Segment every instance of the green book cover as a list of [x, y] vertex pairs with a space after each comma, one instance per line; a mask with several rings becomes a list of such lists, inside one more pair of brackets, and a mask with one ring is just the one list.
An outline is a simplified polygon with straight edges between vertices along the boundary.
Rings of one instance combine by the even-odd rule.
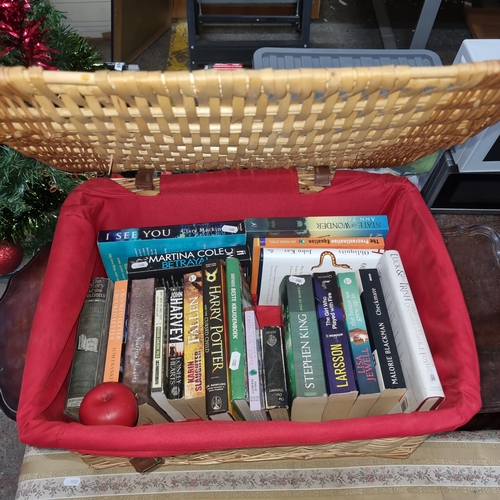
[[327, 395], [319, 332], [315, 306], [312, 279], [310, 275], [293, 276], [287, 275], [281, 283], [281, 293], [285, 332], [285, 348], [287, 363], [287, 371], [290, 394], [292, 400], [298, 397], [322, 397]]
[[231, 389], [231, 400], [242, 400], [246, 399], [246, 373], [244, 324], [242, 300], [242, 283], [239, 259], [230, 257], [226, 261], [227, 298], [228, 306], [229, 342], [229, 362]]

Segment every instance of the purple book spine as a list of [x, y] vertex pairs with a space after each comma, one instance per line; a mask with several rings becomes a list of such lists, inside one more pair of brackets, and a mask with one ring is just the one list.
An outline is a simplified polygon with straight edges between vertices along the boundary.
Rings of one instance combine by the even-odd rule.
[[349, 339], [346, 328], [335, 273], [331, 272], [313, 274], [313, 282], [315, 299], [326, 377], [329, 394], [347, 393], [357, 390], [354, 376], [354, 372], [349, 345]]

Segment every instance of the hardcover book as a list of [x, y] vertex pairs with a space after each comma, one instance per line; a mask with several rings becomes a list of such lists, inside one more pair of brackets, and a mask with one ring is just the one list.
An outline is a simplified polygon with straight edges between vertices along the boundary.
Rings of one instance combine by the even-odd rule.
[[165, 320], [167, 304], [166, 298], [167, 292], [164, 287], [156, 287], [155, 292], [154, 317], [153, 344], [152, 349], [151, 378], [151, 396], [158, 405], [168, 416], [173, 421], [183, 421], [187, 419], [170, 404], [165, 393], [166, 388], [165, 383], [166, 379], [165, 374], [166, 370], [164, 353], [165, 351], [166, 335]]
[[249, 246], [255, 237], [379, 237], [386, 238], [389, 229], [388, 218], [384, 215], [363, 215], [361, 216], [336, 216], [314, 217], [292, 217], [270, 218], [249, 218], [245, 219], [248, 242]]
[[114, 281], [122, 279], [128, 279], [127, 264], [128, 258], [171, 253], [184, 251], [245, 245], [246, 241], [245, 225], [243, 220], [230, 220], [232, 221], [209, 222], [197, 224], [174, 225], [155, 227], [133, 228], [99, 231], [97, 240], [99, 251], [108, 277]]
[[201, 271], [185, 274], [183, 288], [184, 302], [184, 398], [170, 401], [176, 408], [188, 418], [193, 418], [192, 411], [198, 418], [207, 419], [205, 404], [205, 369], [204, 346], [204, 329], [203, 320], [204, 316], [203, 297], [202, 275]]
[[205, 376], [206, 392], [206, 412], [209, 420], [234, 420], [229, 394], [229, 366], [227, 354], [228, 334], [226, 300], [226, 282], [224, 261], [220, 259], [207, 261], [202, 264], [204, 323]]
[[266, 411], [250, 411], [247, 387], [247, 369], [245, 339], [245, 331], [244, 310], [253, 307], [249, 286], [243, 275], [241, 264], [237, 258], [229, 257], [226, 261], [226, 275], [227, 301], [229, 336], [228, 335], [229, 359], [230, 399], [232, 404], [242, 420], [267, 420]]
[[89, 391], [103, 380], [109, 325], [113, 296], [114, 283], [106, 278], [92, 278], [78, 321], [73, 359], [70, 374], [65, 405], [65, 413], [77, 420], [79, 419], [79, 408], [84, 397]]
[[184, 391], [183, 385], [184, 371], [184, 298], [183, 287], [173, 287], [168, 290], [167, 309], [167, 330], [165, 350], [166, 368], [165, 374], [166, 394], [169, 399], [179, 399], [183, 397]]
[[265, 326], [260, 330], [261, 338], [263, 365], [264, 393], [265, 407], [269, 415], [272, 420], [289, 420], [288, 390], [286, 380], [283, 339], [282, 330], [280, 326]]
[[241, 261], [245, 274], [249, 275], [251, 258], [247, 245], [238, 246], [211, 248], [204, 248], [197, 250], [177, 251], [172, 253], [149, 255], [138, 257], [132, 257], [128, 259], [128, 275], [130, 279], [140, 279], [148, 277], [161, 278], [165, 287], [179, 287], [183, 285], [183, 274], [197, 271], [201, 269], [201, 264], [209, 259], [235, 257]]
[[119, 280], [114, 283], [113, 299], [112, 304], [107, 345], [106, 357], [103, 382], [118, 382], [120, 379], [120, 367], [122, 354], [122, 350], [124, 343], [126, 313], [128, 305], [128, 280]]
[[357, 386], [359, 394], [348, 414], [348, 418], [366, 417], [381, 395], [373, 361], [368, 331], [363, 312], [355, 272], [347, 272], [336, 275], [339, 287], [350, 343], [350, 349], [354, 365]]
[[386, 305], [377, 269], [361, 269], [359, 272], [362, 285], [361, 300], [369, 335], [373, 358], [380, 389], [380, 397], [369, 412], [368, 416], [372, 416], [388, 414], [398, 403], [406, 392], [406, 386]]
[[155, 301], [155, 280], [151, 278], [143, 280], [130, 280], [130, 307], [124, 362], [122, 383], [131, 389], [136, 395], [139, 411], [138, 425], [154, 423], [162, 423], [168, 420], [168, 416], [156, 403], [151, 397], [151, 374], [153, 331], [153, 324]]
[[254, 256], [252, 271], [251, 292], [258, 297], [258, 305], [279, 305], [279, 285], [285, 275], [310, 275], [314, 273], [328, 272], [333, 271], [337, 273], [357, 270], [361, 268], [374, 268], [384, 251], [383, 249], [364, 249], [302, 248], [260, 248], [259, 254]]
[[317, 422], [322, 421], [323, 413], [328, 401], [320, 341], [311, 274], [300, 276], [286, 276], [281, 283], [281, 302], [284, 331], [287, 380], [290, 398], [290, 417], [292, 421]]
[[406, 413], [436, 409], [445, 398], [441, 384], [420, 318], [420, 317], [400, 255], [396, 250], [391, 250], [379, 263], [377, 267], [396, 343], [396, 347], [399, 354], [407, 391], [401, 402], [401, 411]]
[[328, 403], [323, 414], [323, 420], [346, 419], [358, 395], [354, 374], [354, 369], [349, 346], [350, 342], [345, 322], [336, 276], [334, 272], [313, 274], [313, 284], [323, 357], [327, 387], [329, 398]]

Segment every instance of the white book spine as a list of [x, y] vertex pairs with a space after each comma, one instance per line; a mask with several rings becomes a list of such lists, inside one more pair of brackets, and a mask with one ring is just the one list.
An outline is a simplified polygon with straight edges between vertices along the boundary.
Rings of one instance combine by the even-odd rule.
[[388, 249], [381, 258], [377, 266], [391, 322], [404, 376], [407, 386], [407, 392], [401, 403], [402, 412], [423, 411], [433, 408], [444, 399], [444, 394], [411, 289], [398, 251]]
[[163, 363], [164, 363], [163, 348], [164, 331], [165, 293], [165, 288], [155, 288], [155, 295], [154, 326], [153, 336], [152, 370], [151, 385], [151, 390], [161, 390], [163, 385], [162, 382], [162, 377], [164, 368]]
[[164, 392], [163, 376], [164, 372], [167, 369], [165, 361], [164, 350], [165, 334], [166, 336], [165, 325], [166, 288], [155, 288], [155, 295], [154, 324], [152, 359], [151, 370], [152, 368], [150, 386], [151, 396], [156, 402], [169, 416], [173, 421], [183, 421], [187, 419], [178, 411], [170, 405]]
[[263, 409], [263, 395], [260, 375], [259, 350], [258, 346], [259, 338], [258, 326], [256, 316], [254, 310], [247, 310], [245, 313], [245, 335], [247, 362], [247, 372], [248, 394], [249, 403], [251, 411], [259, 411]]

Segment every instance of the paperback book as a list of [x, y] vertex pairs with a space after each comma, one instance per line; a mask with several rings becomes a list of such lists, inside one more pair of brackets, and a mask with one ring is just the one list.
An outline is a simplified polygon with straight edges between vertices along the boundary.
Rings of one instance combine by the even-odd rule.
[[183, 397], [184, 391], [184, 385], [183, 381], [184, 371], [184, 297], [183, 286], [179, 287], [173, 287], [168, 290], [167, 311], [167, 333], [165, 341], [165, 357], [167, 361], [165, 374], [166, 392], [168, 399], [179, 399]]
[[97, 240], [99, 251], [108, 277], [115, 281], [121, 279], [128, 279], [128, 258], [171, 253], [185, 251], [245, 245], [246, 241], [245, 225], [243, 220], [230, 220], [217, 222], [209, 222], [197, 224], [173, 225], [154, 227], [133, 228], [99, 231]]
[[205, 383], [206, 387], [206, 412], [209, 420], [233, 420], [234, 411], [229, 398], [229, 366], [227, 354], [228, 333], [226, 299], [226, 288], [225, 265], [223, 260], [218, 259], [205, 262], [202, 265], [204, 320]]
[[182, 421], [186, 420], [184, 416], [177, 411], [169, 402], [165, 393], [166, 387], [165, 382], [167, 377], [165, 376], [166, 370], [166, 359], [164, 355], [165, 350], [164, 348], [166, 341], [166, 334], [165, 321], [167, 302], [166, 298], [167, 292], [164, 287], [156, 287], [155, 292], [154, 317], [153, 344], [152, 349], [151, 378], [151, 396], [158, 405], [168, 416], [173, 421]]
[[248, 242], [249, 246], [255, 237], [370, 237], [386, 237], [389, 230], [388, 218], [384, 215], [361, 215], [358, 216], [291, 217], [271, 218], [249, 218], [245, 219]]
[[267, 420], [266, 412], [262, 410], [251, 412], [248, 397], [247, 384], [247, 366], [245, 342], [245, 328], [244, 311], [252, 308], [253, 304], [248, 283], [244, 277], [240, 262], [237, 258], [229, 257], [226, 260], [227, 305], [229, 334], [228, 338], [229, 356], [230, 400], [242, 420]]
[[363, 268], [374, 268], [384, 251], [383, 249], [353, 249], [343, 248], [339, 249], [327, 248], [269, 248], [263, 247], [254, 258], [252, 273], [251, 290], [252, 294], [258, 297], [257, 305], [279, 305], [279, 286], [284, 277], [288, 275], [309, 275], [313, 273], [332, 272], [339, 273], [353, 271]]
[[203, 316], [204, 318], [202, 275], [201, 271], [184, 275], [183, 296], [184, 300], [184, 398], [171, 400], [171, 404], [188, 418], [195, 418], [192, 413], [203, 419], [207, 419], [205, 404], [205, 369]]
[[148, 255], [139, 257], [132, 257], [128, 259], [128, 275], [130, 279], [140, 279], [150, 277], [160, 278], [166, 288], [182, 286], [184, 274], [200, 270], [202, 263], [210, 259], [236, 257], [241, 261], [245, 274], [249, 276], [251, 258], [247, 245], [236, 246], [212, 248], [204, 248], [197, 250], [193, 250], [177, 251], [172, 253]]
[[282, 314], [284, 329], [287, 380], [290, 398], [290, 417], [291, 421], [316, 422], [322, 421], [323, 413], [328, 401], [320, 340], [311, 275], [286, 276], [280, 285]]
[[350, 348], [355, 370], [356, 382], [359, 394], [348, 414], [348, 418], [366, 417], [380, 396], [380, 391], [373, 361], [368, 331], [363, 312], [355, 272], [345, 272], [337, 275], [337, 281], [339, 286], [350, 344]]
[[323, 421], [342, 419], [346, 419], [358, 395], [354, 374], [354, 370], [350, 350], [350, 341], [346, 326], [335, 272], [313, 274], [313, 280], [314, 292], [320, 335], [328, 394], [329, 398], [323, 416]]
[[372, 354], [380, 389], [380, 397], [369, 412], [368, 416], [384, 415], [392, 411], [406, 393], [406, 386], [390, 320], [377, 269], [361, 269], [359, 272], [362, 285], [361, 300], [372, 348]]
[[114, 283], [113, 297], [107, 343], [106, 357], [103, 382], [116, 382], [120, 381], [120, 367], [125, 333], [128, 302], [128, 280], [119, 280]]

